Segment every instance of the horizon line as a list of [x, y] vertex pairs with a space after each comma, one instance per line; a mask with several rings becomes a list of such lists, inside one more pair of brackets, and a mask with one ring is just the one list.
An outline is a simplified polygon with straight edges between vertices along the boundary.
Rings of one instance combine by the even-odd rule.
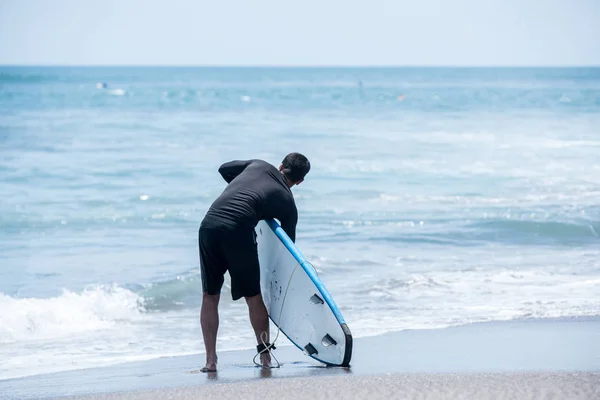
[[134, 64], [67, 64], [41, 63], [39, 64], [27, 63], [20, 64], [16, 63], [0, 63], [0, 68], [7, 67], [46, 67], [50, 68], [54, 67], [58, 68], [65, 67], [88, 68], [308, 68], [340, 68], [354, 69], [361, 68], [470, 68], [600, 68], [600, 64], [559, 64], [547, 65], [525, 64], [508, 64], [504, 65], [484, 64], [479, 65], [473, 64], [363, 64], [267, 64]]

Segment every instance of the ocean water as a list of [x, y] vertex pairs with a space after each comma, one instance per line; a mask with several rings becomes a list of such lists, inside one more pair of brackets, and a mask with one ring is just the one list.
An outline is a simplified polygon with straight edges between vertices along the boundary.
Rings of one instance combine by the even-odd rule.
[[[483, 321], [600, 315], [600, 69], [420, 68], [66, 68], [0, 67], [0, 379], [120, 363], [126, 361], [203, 352], [199, 318], [201, 295], [197, 242], [197, 227], [211, 202], [225, 186], [216, 168], [231, 159], [262, 158], [277, 165], [290, 150], [306, 153], [314, 167], [303, 184], [293, 189], [299, 209], [297, 245], [318, 270], [356, 337], [414, 328], [434, 329]], [[222, 300], [218, 350], [251, 348], [255, 345], [244, 301], [232, 302], [227, 282]]]

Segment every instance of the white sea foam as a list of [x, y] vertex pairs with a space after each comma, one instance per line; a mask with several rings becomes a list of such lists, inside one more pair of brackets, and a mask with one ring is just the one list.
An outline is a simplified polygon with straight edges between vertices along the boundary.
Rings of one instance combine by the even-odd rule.
[[65, 338], [76, 334], [113, 328], [115, 325], [140, 320], [143, 309], [143, 299], [129, 290], [115, 286], [109, 287], [98, 286], [79, 293], [64, 290], [60, 296], [45, 299], [33, 298], [14, 298], [0, 293], [0, 343], [10, 343], [18, 341], [51, 339]]
[[[77, 293], [65, 290], [61, 295], [50, 298], [16, 298], [0, 293], [0, 380], [38, 374], [109, 365], [123, 362], [169, 356], [202, 353], [203, 349], [196, 309], [170, 312], [146, 312], [143, 306], [144, 299], [132, 291], [116, 286], [96, 286]], [[233, 350], [252, 347], [252, 331], [245, 326], [247, 318], [243, 310], [229, 311], [231, 301], [224, 299], [221, 311], [228, 317], [222, 323], [224, 329], [222, 350]]]
[[[338, 293], [338, 303], [357, 306], [349, 306], [344, 310], [345, 316], [354, 332], [361, 336], [373, 335], [395, 330], [444, 327], [474, 322], [499, 321], [520, 318], [547, 318], [600, 315], [600, 282], [597, 276], [582, 276], [547, 273], [542, 271], [526, 270], [517, 272], [499, 271], [444, 272], [409, 274], [402, 279], [388, 279], [377, 282], [364, 282], [360, 284], [368, 289], [352, 292], [352, 299]], [[371, 313], [370, 309], [378, 309], [377, 313]]]

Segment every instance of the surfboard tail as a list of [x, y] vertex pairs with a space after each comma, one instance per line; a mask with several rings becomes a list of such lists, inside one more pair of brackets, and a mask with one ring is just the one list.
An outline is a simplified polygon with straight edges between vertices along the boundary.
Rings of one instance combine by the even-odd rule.
[[350, 366], [350, 362], [352, 355], [353, 343], [353, 339], [350, 330], [347, 325], [348, 324], [343, 323], [345, 324], [341, 324], [341, 327], [343, 332], [345, 336], [345, 348], [344, 357], [341, 366], [344, 367], [348, 367]]

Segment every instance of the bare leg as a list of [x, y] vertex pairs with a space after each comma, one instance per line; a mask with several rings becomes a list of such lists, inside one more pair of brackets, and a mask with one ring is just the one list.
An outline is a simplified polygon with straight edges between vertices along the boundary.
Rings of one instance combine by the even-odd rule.
[[202, 372], [212, 372], [216, 371], [217, 358], [216, 351], [216, 342], [219, 323], [218, 306], [220, 295], [210, 295], [204, 292], [201, 310], [201, 324], [205, 347], [206, 353], [206, 365], [202, 370]]
[[[269, 323], [268, 314], [261, 295], [259, 294], [255, 296], [245, 298], [249, 309], [249, 313], [250, 321], [256, 336], [257, 344], [261, 344], [264, 340], [266, 344], [270, 342], [269, 331]], [[271, 367], [271, 360], [270, 353], [267, 351], [261, 354], [261, 364], [265, 367]]]

